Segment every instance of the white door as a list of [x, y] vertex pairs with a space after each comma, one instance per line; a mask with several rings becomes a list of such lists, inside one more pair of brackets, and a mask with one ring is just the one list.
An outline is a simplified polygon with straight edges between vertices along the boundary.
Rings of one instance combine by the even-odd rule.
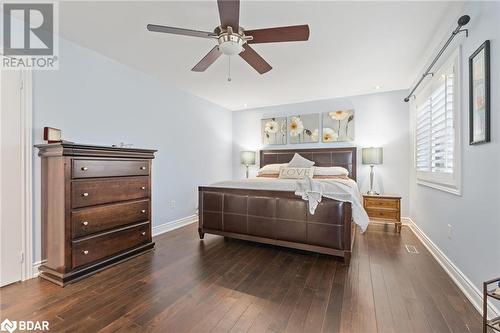
[[22, 96], [21, 91], [21, 71], [0, 70], [0, 86], [1, 90], [0, 103], [0, 154], [0, 272], [0, 287], [22, 279], [23, 217], [22, 204], [24, 188], [22, 174], [23, 167], [21, 135]]

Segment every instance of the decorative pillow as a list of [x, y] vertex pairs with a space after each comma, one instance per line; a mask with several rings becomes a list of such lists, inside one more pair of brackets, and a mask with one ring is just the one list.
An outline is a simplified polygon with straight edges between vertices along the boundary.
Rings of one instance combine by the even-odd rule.
[[284, 179], [302, 179], [308, 177], [312, 177], [312, 176], [314, 172], [314, 167], [306, 168], [286, 167], [282, 167], [279, 174], [279, 178]]
[[314, 176], [348, 176], [350, 172], [346, 169], [342, 167], [315, 167], [314, 172]]
[[296, 153], [295, 153], [292, 159], [288, 164], [289, 167], [302, 168], [308, 168], [312, 167], [315, 163], [314, 161], [311, 161], [307, 159]]
[[266, 165], [263, 167], [258, 171], [258, 175], [268, 174], [272, 174], [279, 175], [279, 174], [281, 167], [284, 167], [288, 165], [288, 163], [284, 163], [280, 164], [270, 164]]
[[257, 177], [272, 178], [279, 178], [279, 174], [258, 174]]

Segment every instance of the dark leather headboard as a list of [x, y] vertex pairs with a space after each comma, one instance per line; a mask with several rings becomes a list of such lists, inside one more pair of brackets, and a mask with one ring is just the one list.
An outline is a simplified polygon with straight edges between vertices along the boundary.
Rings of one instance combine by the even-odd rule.
[[296, 152], [305, 158], [315, 162], [315, 166], [325, 166], [323, 167], [338, 166], [343, 167], [349, 170], [349, 177], [354, 180], [356, 180], [356, 147], [347, 147], [343, 148], [325, 148], [303, 149], [291, 149], [269, 150], [260, 150], [260, 168], [268, 164], [281, 163], [288, 163]]

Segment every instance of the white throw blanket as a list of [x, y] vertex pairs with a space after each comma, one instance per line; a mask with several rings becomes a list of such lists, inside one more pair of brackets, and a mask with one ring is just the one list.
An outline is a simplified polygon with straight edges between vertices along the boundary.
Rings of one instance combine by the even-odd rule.
[[310, 213], [314, 215], [316, 209], [323, 197], [329, 198], [337, 201], [350, 202], [352, 207], [352, 217], [355, 223], [359, 225], [362, 231], [365, 232], [369, 222], [369, 218], [361, 203], [359, 192], [357, 188], [349, 185], [348, 183], [335, 180], [329, 180], [325, 179], [317, 180], [309, 178], [306, 178], [301, 180], [297, 181], [297, 185], [295, 190], [295, 194], [302, 197], [302, 199], [308, 201]]

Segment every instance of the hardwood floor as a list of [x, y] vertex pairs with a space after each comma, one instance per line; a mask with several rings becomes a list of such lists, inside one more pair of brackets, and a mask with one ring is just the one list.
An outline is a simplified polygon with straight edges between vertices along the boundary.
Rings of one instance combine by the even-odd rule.
[[[156, 250], [131, 260], [64, 288], [36, 279], [1, 288], [1, 319], [20, 320], [49, 320], [51, 332], [75, 331], [86, 332], [142, 332], [147, 331], [170, 332], [426, 332], [481, 332], [480, 316], [424, 247], [406, 226], [400, 235], [394, 232], [392, 226], [371, 225], [364, 235], [357, 234], [350, 266], [344, 266], [342, 261], [328, 256], [233, 240], [206, 234], [204, 242], [198, 239], [197, 228], [195, 224], [156, 237]], [[406, 251], [404, 244], [414, 245], [420, 254], [411, 254]]]

